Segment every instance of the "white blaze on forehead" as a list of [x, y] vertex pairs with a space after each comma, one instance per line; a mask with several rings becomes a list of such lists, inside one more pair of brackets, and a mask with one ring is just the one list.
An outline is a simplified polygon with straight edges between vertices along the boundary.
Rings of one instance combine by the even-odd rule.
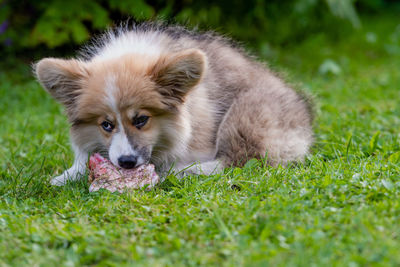
[[112, 75], [106, 78], [105, 87], [106, 96], [107, 102], [113, 111], [114, 112], [118, 115], [119, 115], [118, 105], [116, 96], [119, 90], [119, 89], [116, 85], [116, 77]]

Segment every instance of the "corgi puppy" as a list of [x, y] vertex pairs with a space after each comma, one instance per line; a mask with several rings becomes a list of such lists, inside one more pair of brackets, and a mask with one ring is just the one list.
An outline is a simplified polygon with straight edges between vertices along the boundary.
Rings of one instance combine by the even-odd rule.
[[220, 171], [226, 167], [243, 165], [250, 158], [265, 158], [271, 166], [284, 165], [294, 161], [301, 161], [308, 152], [313, 140], [310, 109], [303, 98], [265, 67], [225, 38], [212, 33], [200, 33], [191, 31], [179, 26], [168, 26], [148, 23], [127, 27], [121, 27], [107, 33], [86, 47], [81, 55], [75, 59], [44, 58], [33, 66], [38, 82], [58, 101], [64, 105], [71, 126], [70, 135], [75, 158], [73, 165], [62, 174], [50, 180], [53, 185], [64, 185], [66, 181], [78, 179], [85, 173], [88, 157], [91, 153], [98, 152], [110, 159], [113, 164], [122, 168], [134, 168], [142, 164], [153, 163], [160, 172], [168, 171], [171, 167], [178, 171], [183, 169], [187, 172], [209, 174]]

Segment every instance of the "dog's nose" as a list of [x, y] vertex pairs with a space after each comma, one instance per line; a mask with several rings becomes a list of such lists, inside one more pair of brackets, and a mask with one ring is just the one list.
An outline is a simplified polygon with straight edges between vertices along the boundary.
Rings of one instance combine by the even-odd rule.
[[125, 155], [118, 158], [118, 162], [119, 166], [126, 169], [130, 169], [135, 167], [137, 163], [137, 157], [132, 155]]

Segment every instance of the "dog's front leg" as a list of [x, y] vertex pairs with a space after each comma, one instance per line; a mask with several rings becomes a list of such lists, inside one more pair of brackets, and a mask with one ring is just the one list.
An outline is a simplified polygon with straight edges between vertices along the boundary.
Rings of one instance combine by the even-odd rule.
[[72, 181], [80, 179], [85, 173], [86, 171], [86, 165], [88, 158], [88, 154], [87, 152], [80, 149], [76, 146], [72, 145], [75, 155], [75, 159], [73, 165], [68, 169], [64, 171], [64, 173], [52, 179], [50, 182], [52, 185], [61, 186], [66, 184], [68, 180]]
[[191, 174], [195, 174], [200, 175], [200, 174], [207, 175], [212, 175], [220, 173], [223, 171], [223, 167], [222, 163], [218, 160], [212, 160], [214, 161], [209, 161], [201, 163], [193, 163], [184, 167], [182, 166], [177, 166], [176, 170], [177, 169], [181, 171], [177, 173]]

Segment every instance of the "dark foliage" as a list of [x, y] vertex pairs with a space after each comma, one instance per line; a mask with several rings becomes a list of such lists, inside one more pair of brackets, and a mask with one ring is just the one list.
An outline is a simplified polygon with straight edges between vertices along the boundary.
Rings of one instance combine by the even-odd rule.
[[93, 35], [115, 24], [128, 19], [135, 21], [163, 19], [173, 23], [178, 23], [202, 29], [212, 29], [222, 32], [240, 40], [244, 40], [256, 47], [262, 44], [283, 45], [297, 42], [316, 32], [326, 31], [333, 37], [361, 26], [357, 11], [374, 12], [394, 2], [387, 0], [289, 0], [285, 1], [275, 0], [266, 1], [260, 0], [219, 0], [210, 2], [201, 0], [171, 0], [167, 1], [155, 0], [133, 0], [129, 1], [109, 0], [71, 0], [67, 1], [57, 0], [43, 0], [39, 1], [19, 0], [0, 0], [0, 48], [4, 51], [17, 53], [23, 51], [38, 51], [42, 49], [55, 48], [65, 51], [83, 43]]

